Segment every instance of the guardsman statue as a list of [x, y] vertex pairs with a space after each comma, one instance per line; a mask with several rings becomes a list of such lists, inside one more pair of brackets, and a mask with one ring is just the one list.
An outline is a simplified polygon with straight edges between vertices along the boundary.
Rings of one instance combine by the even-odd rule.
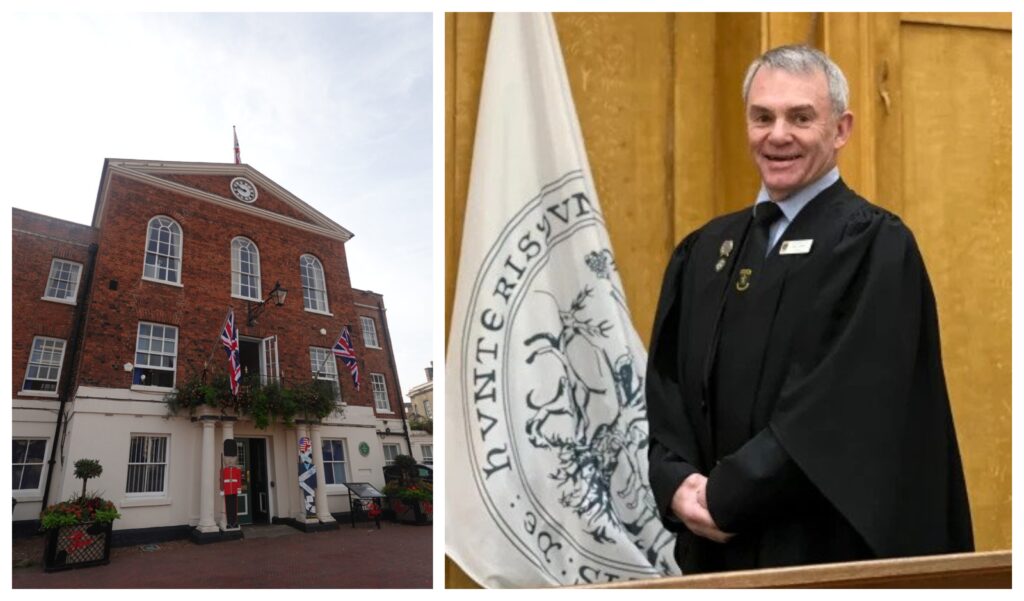
[[224, 466], [221, 473], [222, 487], [225, 503], [225, 511], [227, 527], [233, 529], [238, 527], [237, 512], [237, 497], [240, 490], [242, 477], [241, 471], [237, 465], [237, 442], [233, 439], [226, 439], [224, 443], [223, 455], [224, 459]]

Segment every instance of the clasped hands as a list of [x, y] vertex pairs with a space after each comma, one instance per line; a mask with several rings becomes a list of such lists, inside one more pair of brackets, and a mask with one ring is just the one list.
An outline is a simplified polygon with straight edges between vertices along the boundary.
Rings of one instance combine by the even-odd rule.
[[718, 528], [708, 510], [706, 495], [707, 477], [695, 472], [687, 477], [674, 493], [671, 503], [671, 509], [690, 531], [697, 535], [724, 544], [736, 534], [723, 532]]

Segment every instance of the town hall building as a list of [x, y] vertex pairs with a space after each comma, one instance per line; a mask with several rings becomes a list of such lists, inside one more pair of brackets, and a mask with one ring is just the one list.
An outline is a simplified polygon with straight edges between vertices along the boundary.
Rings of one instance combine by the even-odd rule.
[[[284, 522], [305, 530], [336, 526], [336, 519], [349, 511], [347, 482], [366, 482], [383, 489], [383, 465], [411, 450], [382, 295], [352, 288], [344, 246], [353, 234], [248, 165], [109, 159], [103, 165], [92, 222], [87, 226], [14, 208], [12, 219], [13, 285], [12, 371], [14, 516], [16, 532], [35, 529], [42, 508], [81, 492], [72, 464], [81, 458], [97, 459], [103, 467], [102, 476], [88, 481], [89, 490], [114, 502], [123, 517], [114, 523], [115, 542], [153, 541], [195, 534], [213, 536], [226, 529], [219, 479], [225, 440], [235, 439], [244, 482], [237, 503], [240, 523]], [[170, 412], [167, 396], [184, 383], [227, 373], [227, 357], [220, 339], [229, 310], [233, 313], [245, 382], [296, 384], [316, 379], [329, 385], [335, 400], [334, 412], [321, 419], [272, 420], [262, 428], [250, 413], [206, 406]], [[361, 384], [357, 391], [349, 366], [335, 355], [334, 347], [343, 328], [348, 328]], [[314, 494], [300, 486], [300, 453], [305, 444], [317, 471]]]

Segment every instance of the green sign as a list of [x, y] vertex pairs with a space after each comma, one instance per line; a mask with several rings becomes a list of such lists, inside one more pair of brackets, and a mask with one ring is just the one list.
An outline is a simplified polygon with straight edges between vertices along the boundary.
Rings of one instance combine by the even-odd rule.
[[362, 442], [359, 446], [359, 451], [361, 455], [365, 457], [369, 455], [370, 449], [368, 443]]

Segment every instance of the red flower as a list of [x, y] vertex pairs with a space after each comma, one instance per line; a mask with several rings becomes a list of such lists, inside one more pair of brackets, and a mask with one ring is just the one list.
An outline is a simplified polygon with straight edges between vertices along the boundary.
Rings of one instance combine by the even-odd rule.
[[425, 513], [430, 514], [432, 514], [432, 503], [427, 501], [423, 501], [422, 500], [421, 505]]

